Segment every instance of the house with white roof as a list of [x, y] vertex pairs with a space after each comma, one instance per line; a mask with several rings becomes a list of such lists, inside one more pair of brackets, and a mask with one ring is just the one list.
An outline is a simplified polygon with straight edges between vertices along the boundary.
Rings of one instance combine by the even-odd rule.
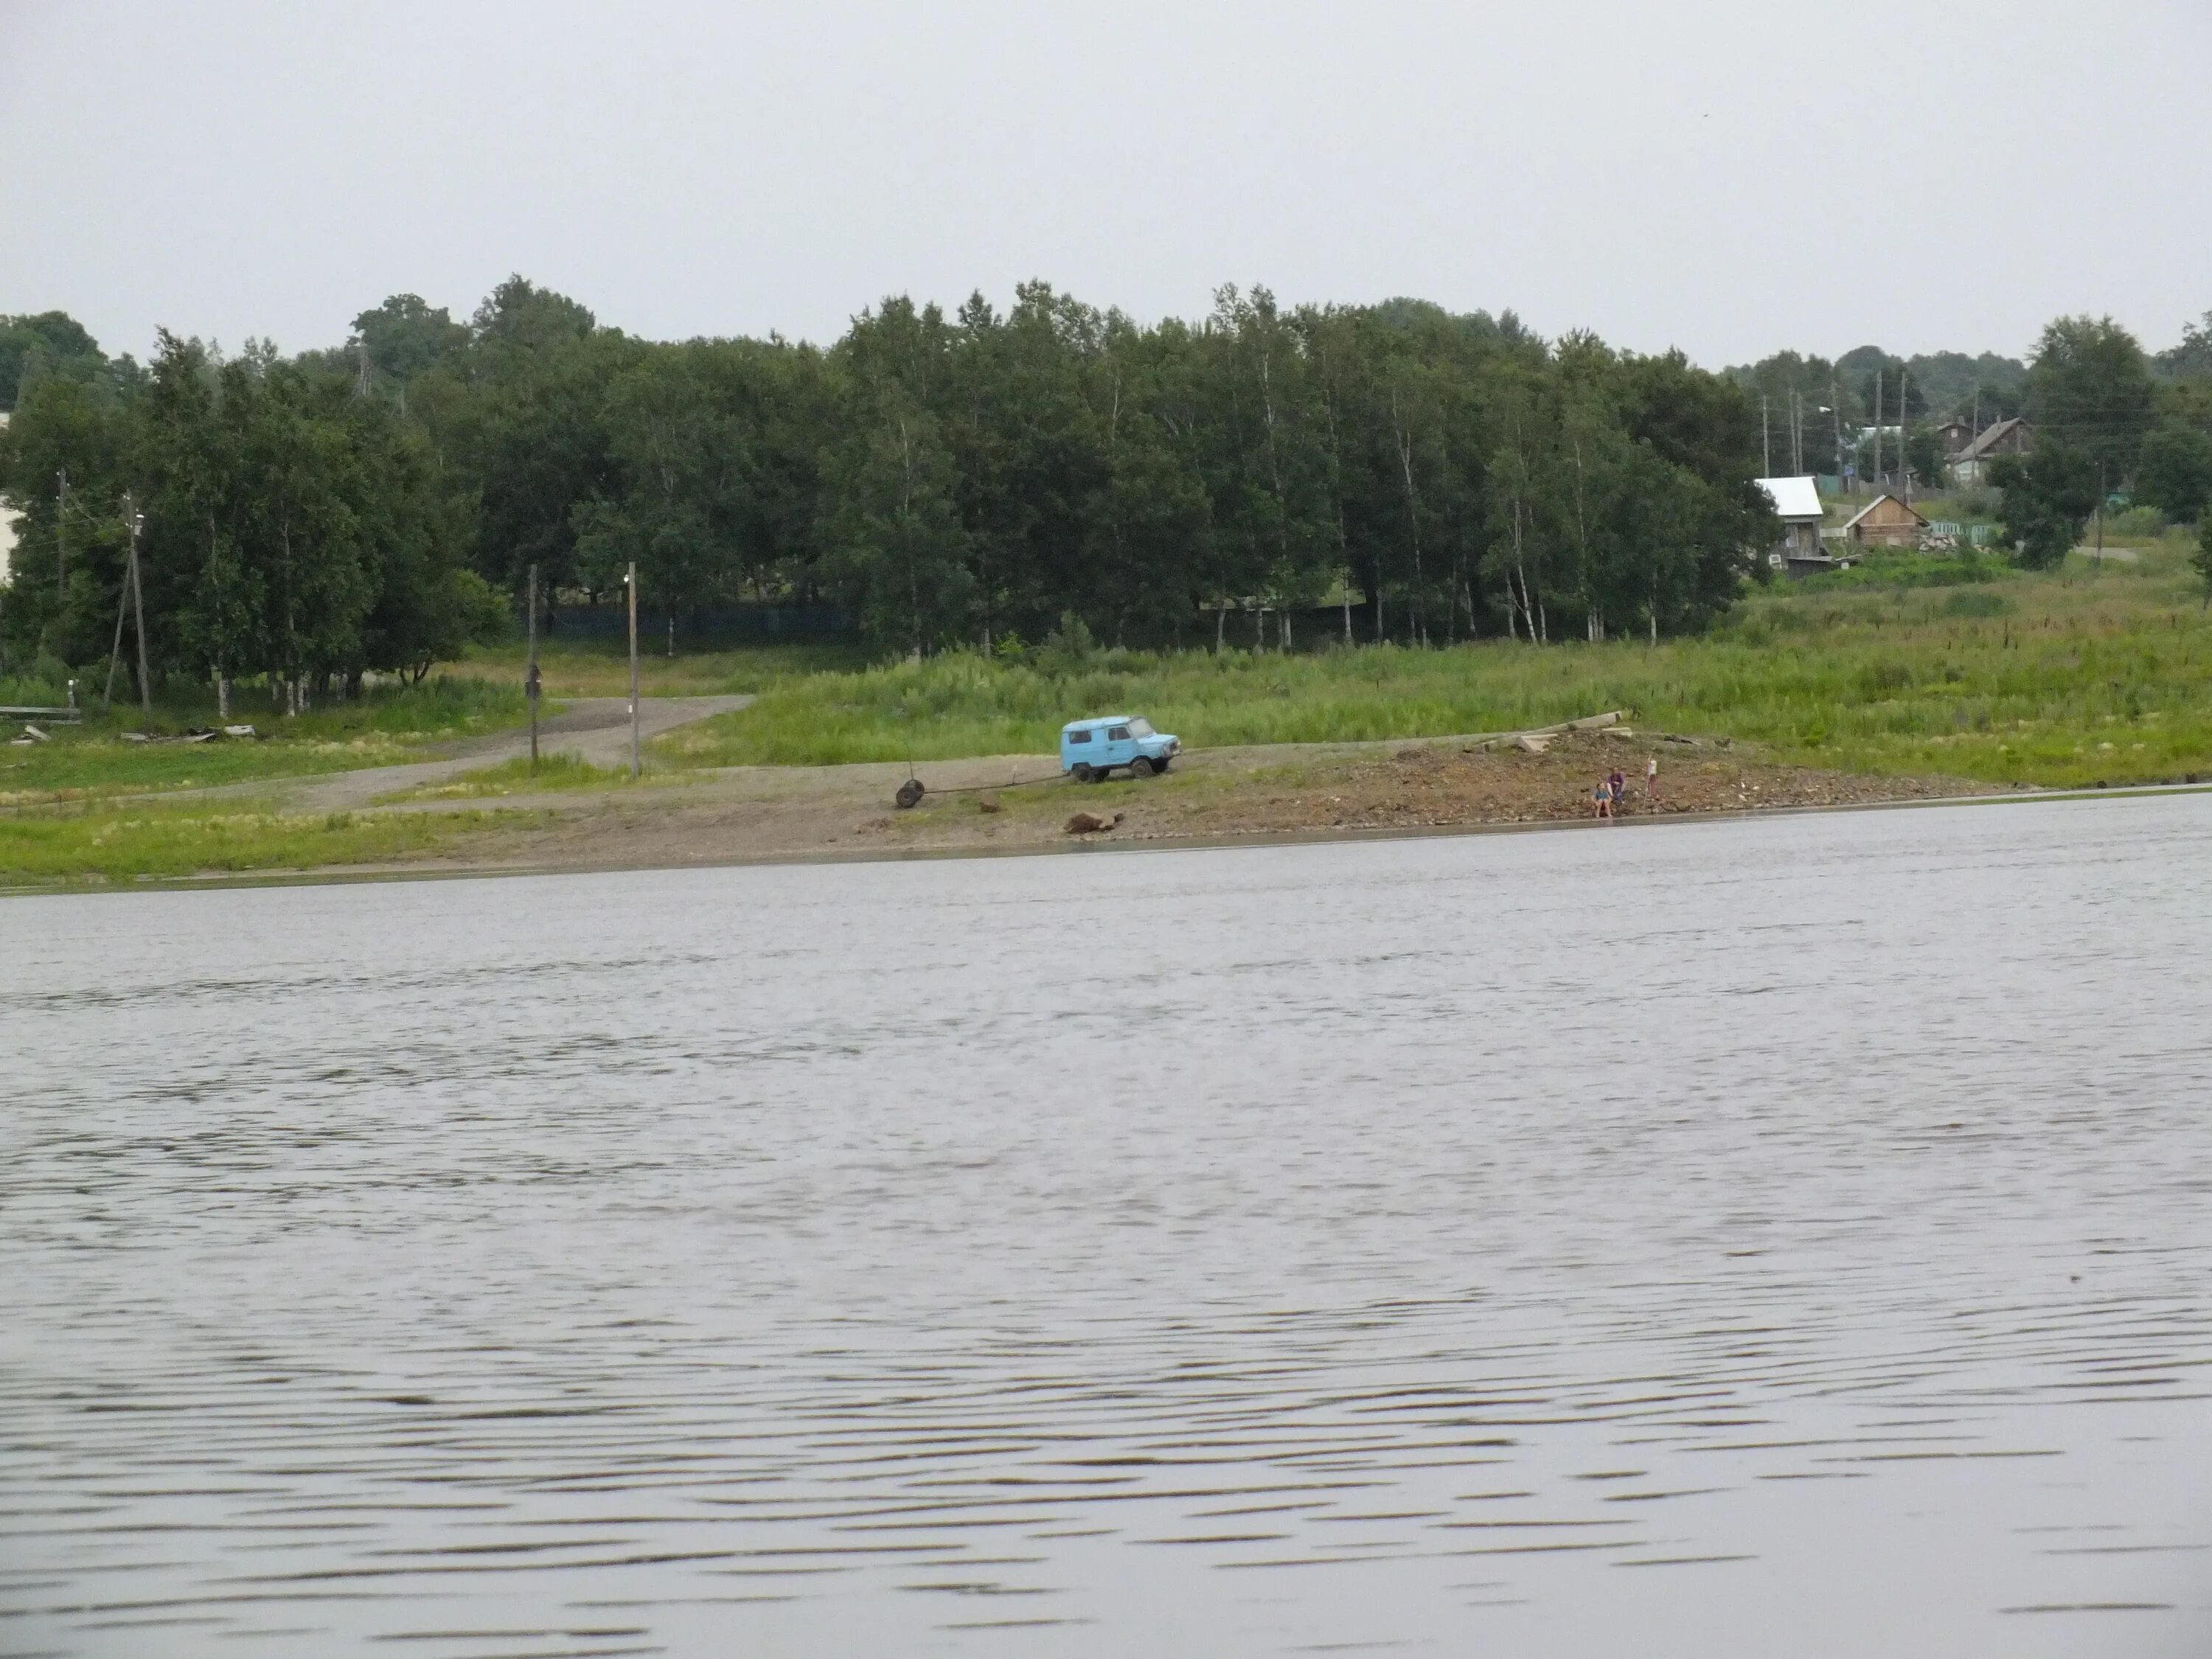
[[1823, 550], [1820, 533], [1826, 514], [1813, 476], [1761, 477], [1753, 482], [1768, 496], [1783, 526], [1783, 538], [1768, 551], [1768, 564], [1796, 574], [1828, 567], [1832, 562]]
[[[0, 586], [3, 586], [8, 580], [12, 555], [16, 541], [15, 514], [3, 506], [0, 506]], [[4, 431], [9, 418], [8, 412], [0, 410], [0, 431]]]

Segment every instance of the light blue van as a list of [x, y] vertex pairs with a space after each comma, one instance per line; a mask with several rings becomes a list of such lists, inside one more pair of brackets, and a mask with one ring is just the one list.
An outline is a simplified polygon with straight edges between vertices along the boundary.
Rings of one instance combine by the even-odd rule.
[[1157, 732], [1144, 718], [1122, 715], [1081, 720], [1066, 724], [1060, 733], [1060, 762], [1063, 773], [1079, 783], [1103, 781], [1115, 769], [1126, 768], [1133, 776], [1142, 778], [1165, 772], [1181, 748], [1178, 738]]

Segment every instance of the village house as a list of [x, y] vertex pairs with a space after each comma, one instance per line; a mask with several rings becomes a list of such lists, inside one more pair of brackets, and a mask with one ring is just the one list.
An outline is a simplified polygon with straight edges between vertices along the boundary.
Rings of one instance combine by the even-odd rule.
[[2016, 417], [1997, 422], [1982, 431], [1952, 459], [1952, 471], [1954, 479], [1962, 485], [1982, 483], [1987, 462], [1999, 456], [2025, 454], [2033, 447], [2033, 429], [2024, 419]]
[[1897, 496], [1883, 492], [1843, 526], [1843, 534], [1854, 545], [1915, 547], [1929, 526], [1929, 520]]
[[1822, 547], [1821, 527], [1825, 515], [1814, 478], [1809, 476], [1759, 478], [1754, 483], [1768, 496], [1783, 526], [1783, 536], [1768, 552], [1768, 563], [1796, 575], [1830, 567], [1832, 562]]
[[[4, 584], [8, 580], [13, 552], [16, 541], [15, 522], [16, 515], [3, 507], [0, 507], [0, 584]], [[9, 419], [8, 412], [0, 411], [0, 433], [4, 433]]]
[[1938, 424], [1935, 429], [1945, 457], [1954, 461], [1972, 441], [1976, 434], [1970, 421], [1955, 416]]

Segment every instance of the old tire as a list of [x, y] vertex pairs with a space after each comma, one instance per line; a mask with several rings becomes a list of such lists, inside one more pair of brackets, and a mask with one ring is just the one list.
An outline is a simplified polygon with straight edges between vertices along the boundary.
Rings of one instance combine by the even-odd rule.
[[1073, 781], [1079, 784], [1086, 784], [1091, 782], [1094, 779], [1093, 769], [1086, 763], [1078, 763], [1071, 769], [1071, 776]]
[[1131, 774], [1133, 778], [1142, 779], [1152, 776], [1158, 769], [1151, 758], [1139, 755], [1131, 763]]

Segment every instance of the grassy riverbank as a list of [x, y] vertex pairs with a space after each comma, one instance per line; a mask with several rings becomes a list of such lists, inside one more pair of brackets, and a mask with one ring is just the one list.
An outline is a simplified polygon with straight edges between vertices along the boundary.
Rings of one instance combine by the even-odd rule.
[[527, 708], [516, 681], [506, 684], [470, 677], [441, 677], [416, 686], [379, 688], [363, 697], [287, 718], [244, 693], [234, 698], [231, 722], [253, 725], [258, 735], [251, 739], [134, 742], [125, 732], [172, 739], [188, 729], [210, 727], [217, 719], [212, 692], [198, 685], [170, 686], [155, 702], [152, 720], [144, 719], [136, 703], [118, 703], [110, 714], [92, 714], [80, 725], [44, 723], [50, 740], [0, 747], [0, 807], [307, 776], [405, 762], [425, 746], [510, 728], [527, 720]]
[[[1741, 803], [1854, 799], [1852, 778], [1882, 797], [1934, 787], [2124, 785], [2212, 776], [2212, 618], [2178, 545], [2143, 542], [2098, 569], [2079, 556], [2049, 575], [1905, 554], [1816, 580], [1756, 591], [1713, 633], [1692, 639], [1530, 647], [1498, 640], [1445, 648], [1165, 654], [1043, 647], [1012, 661], [970, 653], [867, 668], [845, 652], [806, 647], [647, 659], [647, 695], [753, 690], [754, 707], [669, 732], [652, 744], [647, 788], [633, 796], [625, 771], [550, 754], [538, 773], [503, 755], [463, 772], [389, 784], [406, 811], [309, 810], [282, 781], [423, 758], [442, 743], [514, 726], [525, 718], [519, 650], [480, 653], [442, 679], [283, 720], [240, 704], [269, 740], [132, 744], [135, 709], [0, 753], [0, 885], [399, 861], [512, 845], [554, 866], [894, 845], [929, 826], [882, 814], [896, 776], [760, 773], [741, 787], [707, 769], [928, 761], [934, 788], [975, 757], [1050, 752], [1059, 724], [1079, 713], [1138, 711], [1227, 763], [1218, 777], [1197, 763], [1132, 802], [1132, 834], [1232, 836], [1273, 828], [1537, 820], [1573, 813], [1585, 784], [1576, 777], [1403, 776], [1352, 755], [1303, 760], [1312, 777], [1265, 775], [1273, 745], [1396, 739], [1516, 729], [1620, 708], [1646, 738], [1662, 731], [1732, 740], [1730, 765], [1819, 772], [1801, 787], [1770, 770], [1699, 784]], [[589, 696], [623, 689], [628, 666], [619, 650], [594, 646], [547, 653], [549, 695]], [[212, 721], [195, 688], [156, 708], [155, 732]], [[192, 787], [244, 784], [250, 791], [168, 799]], [[526, 812], [477, 804], [524, 794], [539, 797]], [[1016, 838], [1012, 811], [983, 840]]]
[[265, 803], [227, 802], [221, 807], [167, 803], [49, 808], [0, 815], [0, 887], [171, 878], [207, 873], [320, 869], [422, 858], [455, 848], [474, 835], [526, 821], [529, 815], [477, 811], [433, 814], [290, 814]]
[[1829, 578], [1756, 592], [1713, 635], [1650, 645], [1637, 640], [1535, 648], [1500, 641], [1424, 652], [1390, 647], [1301, 654], [1093, 653], [1084, 658], [1005, 663], [969, 653], [854, 672], [793, 675], [769, 684], [753, 708], [663, 738], [658, 752], [684, 766], [833, 763], [1051, 750], [1059, 723], [1080, 713], [1139, 711], [1194, 746], [1361, 740], [1517, 729], [1618, 707], [1643, 724], [1757, 742], [1782, 760], [1834, 769], [2059, 786], [2160, 781], [2212, 771], [2212, 622], [2177, 550], [2154, 543], [2097, 571], [2078, 557], [2049, 576], [1905, 554]]

